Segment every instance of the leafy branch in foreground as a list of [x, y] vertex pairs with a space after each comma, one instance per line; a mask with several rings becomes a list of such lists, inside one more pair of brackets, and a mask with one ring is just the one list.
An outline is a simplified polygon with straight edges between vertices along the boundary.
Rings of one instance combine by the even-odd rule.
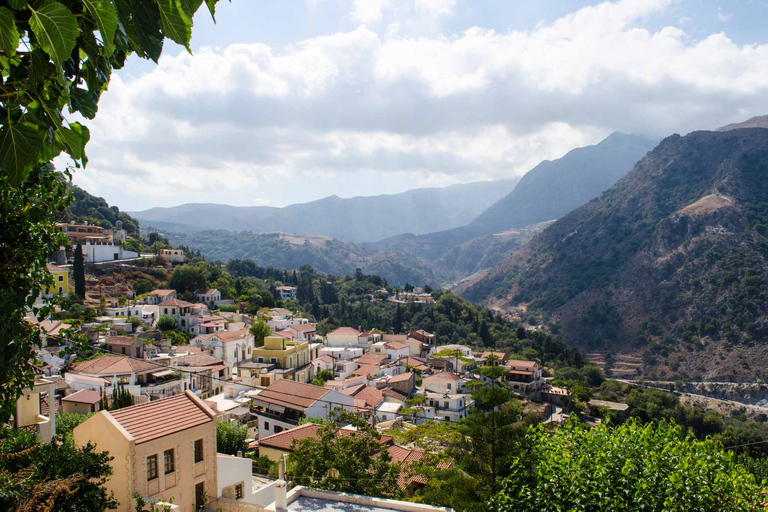
[[[128, 55], [133, 53], [157, 62], [162, 52], [164, 39], [168, 38], [189, 50], [193, 17], [203, 0], [31, 0], [10, 0], [0, 7], [0, 145], [0, 168], [12, 186], [19, 186], [37, 163], [46, 163], [65, 151], [78, 166], [87, 164], [85, 146], [91, 137], [87, 127], [78, 122], [68, 122], [62, 112], [77, 113], [88, 119], [94, 119], [101, 94], [107, 89], [112, 70], [122, 68]], [[218, 0], [205, 0], [212, 17]]]

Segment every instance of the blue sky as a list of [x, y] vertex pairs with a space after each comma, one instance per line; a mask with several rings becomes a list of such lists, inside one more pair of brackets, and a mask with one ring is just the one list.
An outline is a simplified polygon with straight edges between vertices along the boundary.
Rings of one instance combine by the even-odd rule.
[[214, 25], [204, 8], [196, 15], [191, 55], [169, 42], [159, 66], [133, 58], [114, 78], [91, 125], [90, 165], [76, 174], [75, 182], [126, 211], [196, 202], [282, 206], [335, 194], [343, 197], [397, 192], [421, 186], [439, 186], [520, 175], [544, 159], [557, 158], [574, 147], [595, 143], [615, 130], [658, 137], [718, 126], [768, 112], [768, 0], [622, 0], [611, 2], [548, 0], [232, 0], [221, 0]]

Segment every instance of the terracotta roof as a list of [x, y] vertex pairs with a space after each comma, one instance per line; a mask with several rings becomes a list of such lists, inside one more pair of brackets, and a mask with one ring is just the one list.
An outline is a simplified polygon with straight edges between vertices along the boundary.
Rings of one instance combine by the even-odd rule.
[[166, 307], [167, 306], [173, 306], [183, 308], [190, 308], [194, 306], [194, 304], [175, 298], [174, 298], [161, 302], [158, 306]]
[[210, 422], [215, 422], [216, 414], [211, 410], [191, 392], [186, 391], [182, 394], [140, 405], [136, 405], [103, 413], [111, 416], [134, 438], [137, 445], [149, 441], [172, 434]]
[[247, 337], [248, 333], [248, 329], [242, 329], [234, 331], [224, 331], [203, 335], [200, 337], [207, 339], [211, 339], [212, 337], [216, 337], [222, 341], [225, 342], [239, 341]]
[[268, 314], [271, 315], [275, 315], [286, 316], [294, 314], [289, 310], [284, 308], [273, 308], [271, 309], [270, 309]]
[[398, 335], [394, 334], [383, 334], [382, 337], [382, 341], [386, 341], [384, 342], [390, 341], [403, 342], [408, 338], [407, 334]]
[[318, 400], [323, 398], [330, 390], [326, 388], [309, 384], [301, 383], [285, 379], [281, 379], [273, 383], [268, 387], [260, 392], [255, 399], [269, 403], [303, 411], [311, 406]]
[[126, 346], [130, 346], [141, 340], [135, 337], [127, 336], [114, 336], [106, 338], [105, 343], [108, 345]]
[[99, 391], [83, 389], [65, 397], [61, 400], [65, 401], [77, 403], [94, 404], [98, 403], [101, 399], [102, 395]]
[[411, 378], [412, 374], [411, 372], [407, 372], [399, 375], [391, 376], [388, 381], [390, 383], [403, 382], [408, 380]]
[[[49, 416], [50, 411], [50, 407], [48, 401], [48, 397], [41, 397], [40, 404], [40, 409], [41, 415], [45, 416]], [[54, 401], [55, 407], [55, 412], [58, 414], [61, 408], [61, 399], [57, 396]]]
[[196, 291], [196, 295], [211, 295], [215, 294], [218, 290], [216, 289], [200, 289]]
[[65, 323], [59, 320], [45, 320], [38, 323], [37, 324], [41, 329], [45, 331], [47, 335], [52, 336], [57, 336], [61, 334], [61, 329], [67, 329], [71, 328], [71, 324]]
[[46, 266], [48, 271], [51, 272], [66, 272], [70, 271], [66, 268], [63, 268], [55, 264], [49, 263], [47, 263]]
[[340, 391], [343, 394], [349, 396], [353, 396], [360, 391], [365, 387], [368, 387], [364, 384], [360, 384], [358, 385], [349, 387]]
[[352, 375], [363, 376], [367, 376], [373, 373], [379, 369], [379, 365], [363, 365], [354, 371]]
[[365, 386], [365, 388], [361, 390], [356, 394], [355, 393], [354, 398], [364, 400], [367, 407], [375, 407], [379, 405], [382, 401], [384, 397], [382, 392], [375, 388], [369, 386]]
[[433, 334], [421, 329], [416, 331], [412, 334], [419, 334], [427, 337], [431, 337], [435, 335]]
[[[321, 425], [312, 423], [307, 423], [264, 438], [258, 441], [259, 446], [266, 446], [289, 452], [294, 441], [300, 441], [310, 438], [317, 438], [319, 429]], [[388, 435], [382, 435], [378, 441], [382, 444], [389, 444], [393, 442], [393, 437]], [[358, 432], [355, 430], [341, 428], [338, 435], [351, 435]]]
[[151, 290], [150, 295], [154, 295], [163, 296], [170, 294], [175, 293], [175, 290], [171, 289], [156, 289], [152, 291]]
[[218, 365], [223, 363], [222, 360], [205, 353], [196, 353], [198, 354], [193, 354], [182, 356], [181, 360], [191, 366], [195, 366], [199, 367], [206, 366]]
[[409, 348], [406, 344], [395, 341], [387, 341], [389, 342], [385, 342], [385, 346], [388, 348], [395, 350]]
[[307, 323], [309, 324], [297, 324], [289, 326], [288, 328], [293, 329], [297, 331], [315, 331], [316, 329], [315, 325], [311, 324]]
[[359, 333], [360, 332], [356, 329], [351, 327], [340, 327], [329, 333], [327, 334], [330, 335], [353, 335], [351, 334], [358, 335]]
[[327, 363], [333, 364], [335, 361], [331, 356], [327, 355], [323, 355], [313, 360], [312, 362], [319, 361], [321, 361]]
[[520, 360], [516, 360], [508, 360], [505, 364], [506, 366], [519, 367], [529, 368], [533, 369], [537, 363], [534, 361]]
[[274, 332], [269, 336], [276, 336], [291, 340], [293, 340], [296, 338], [296, 334], [293, 332], [286, 329]]
[[409, 356], [405, 358], [401, 358], [400, 361], [404, 361], [402, 360], [405, 359], [405, 364], [408, 366], [412, 366], [415, 368], [426, 368], [427, 366], [424, 360], [422, 360]]
[[385, 388], [382, 392], [383, 396], [388, 397], [386, 396], [391, 397], [404, 402], [408, 397], [404, 394], [400, 392], [390, 388]]
[[482, 353], [481, 357], [485, 359], [487, 359], [490, 355], [494, 355], [500, 359], [504, 359], [506, 356], [506, 354], [501, 352], [497, 352], [487, 351], [483, 353]]
[[137, 372], [145, 372], [158, 369], [158, 365], [144, 361], [117, 355], [105, 355], [100, 357], [77, 364], [73, 367], [73, 371], [91, 375], [110, 375], [125, 374]]
[[367, 365], [380, 365], [384, 362], [388, 360], [387, 356], [379, 354], [367, 353], [362, 356], [355, 361], [358, 364], [362, 366]]
[[[393, 445], [388, 448], [388, 452], [391, 458], [392, 463], [401, 463], [404, 465], [409, 465], [419, 461], [425, 456], [425, 451], [416, 449], [412, 450], [397, 445]], [[426, 480], [424, 476], [420, 475], [411, 475], [404, 467], [398, 478], [398, 485], [401, 489], [405, 489], [410, 484], [415, 483], [426, 484]], [[449, 461], [442, 461], [438, 463], [437, 468], [443, 470], [449, 469], [454, 465]]]
[[526, 371], [512, 370], [508, 370], [508, 372], [507, 373], [515, 375], [532, 376], [533, 376], [534, 371]]
[[297, 287], [289, 286], [280, 286], [275, 289], [280, 290], [295, 290], [296, 288]]
[[434, 375], [424, 378], [425, 380], [430, 379], [430, 380], [447, 381], [454, 382], [462, 380], [459, 376], [449, 372], [441, 372]]

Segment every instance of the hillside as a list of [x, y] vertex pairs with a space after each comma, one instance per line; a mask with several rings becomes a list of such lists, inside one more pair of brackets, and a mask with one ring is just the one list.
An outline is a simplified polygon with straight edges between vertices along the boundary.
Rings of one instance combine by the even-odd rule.
[[466, 224], [494, 202], [512, 190], [518, 180], [514, 179], [463, 184], [440, 188], [426, 188], [410, 190], [404, 193], [345, 199], [333, 196], [306, 203], [294, 204], [283, 208], [263, 207], [242, 207], [214, 204], [187, 204], [175, 207], [157, 208], [131, 213], [145, 225], [176, 232], [188, 232], [212, 230], [250, 231], [264, 233], [273, 231], [311, 233], [351, 242], [375, 241], [407, 231], [418, 234], [445, 230]]
[[80, 222], [87, 221], [93, 224], [108, 228], [113, 227], [116, 221], [121, 221], [124, 229], [131, 235], [135, 235], [139, 233], [139, 225], [138, 221], [125, 212], [120, 211], [117, 206], [110, 206], [103, 198], [94, 196], [83, 189], [75, 185], [70, 185], [69, 187], [74, 196], [74, 200], [67, 208], [60, 218], [60, 222]]
[[506, 311], [522, 308], [556, 323], [561, 335], [591, 349], [643, 353], [647, 375], [701, 379], [754, 379], [768, 370], [768, 237], [768, 129], [744, 129], [725, 132], [695, 132], [684, 137], [670, 136], [638, 163], [628, 175], [596, 199], [562, 218], [463, 292], [470, 300], [482, 300]]
[[251, 259], [258, 265], [290, 270], [309, 264], [320, 272], [337, 275], [354, 274], [356, 268], [361, 268], [365, 273], [379, 275], [396, 287], [408, 283], [419, 285], [427, 283], [434, 284], [441, 281], [434, 273], [431, 266], [413, 256], [374, 251], [349, 242], [344, 242], [323, 236], [276, 233], [259, 234], [251, 232], [237, 232], [218, 230], [198, 232], [189, 234], [167, 233], [169, 241], [173, 246], [184, 246], [201, 252], [204, 257], [210, 260]]
[[599, 195], [626, 174], [638, 160], [655, 146], [656, 142], [643, 137], [616, 132], [597, 144], [575, 149], [555, 161], [544, 161], [524, 175], [513, 191], [492, 205], [474, 220], [469, 226], [479, 226], [484, 233], [493, 233], [532, 225], [538, 223], [559, 218]]
[[744, 122], [731, 124], [718, 128], [717, 131], [729, 131], [737, 129], [750, 128], [768, 128], [768, 114], [763, 116], [756, 116], [751, 118]]

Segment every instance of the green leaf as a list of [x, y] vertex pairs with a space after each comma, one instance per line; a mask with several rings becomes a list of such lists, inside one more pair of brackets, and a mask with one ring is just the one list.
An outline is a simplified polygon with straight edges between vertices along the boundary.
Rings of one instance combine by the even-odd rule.
[[157, 0], [157, 4], [160, 12], [160, 25], [166, 37], [183, 46], [189, 50], [189, 42], [191, 37], [192, 21], [189, 15], [186, 13], [181, 0]]
[[219, 0], [205, 0], [208, 8], [210, 12], [211, 16], [215, 24], [215, 12], [216, 4]]
[[95, 116], [97, 111], [98, 96], [92, 92], [84, 89], [75, 87], [71, 89], [71, 95], [70, 99], [71, 107], [71, 111], [75, 112], [78, 111], [85, 117], [92, 120]]
[[18, 10], [25, 9], [27, 6], [26, 0], [10, 0], [9, 3], [12, 9]]
[[143, 52], [154, 61], [158, 61], [163, 49], [163, 35], [160, 31], [160, 16], [158, 6], [151, 2], [139, 2], [134, 5], [132, 22], [140, 45]]
[[76, 43], [76, 38], [80, 35], [76, 17], [71, 13], [69, 9], [60, 3], [53, 1], [44, 4], [39, 10], [30, 9], [31, 13], [30, 24], [32, 30], [42, 48], [48, 53], [55, 64], [60, 67], [63, 62], [68, 59]]
[[19, 33], [15, 23], [14, 13], [5, 7], [0, 7], [0, 48], [7, 56], [11, 57], [15, 55], [19, 40]]
[[92, 16], [101, 34], [105, 52], [104, 55], [109, 55], [113, 53], [114, 49], [113, 41], [117, 27], [118, 19], [117, 12], [114, 5], [108, 0], [83, 0], [83, 3], [88, 11]]
[[87, 128], [77, 123], [71, 123], [70, 128], [60, 127], [56, 130], [55, 135], [56, 140], [65, 147], [66, 152], [74, 159], [81, 160], [85, 157], [85, 153], [84, 149], [90, 137], [90, 134]]
[[190, 18], [192, 18], [199, 8], [203, 1], [204, 0], [184, 0], [183, 7]]
[[20, 185], [36, 162], [43, 143], [39, 128], [34, 125], [28, 124], [22, 121], [12, 123], [8, 123], [0, 131], [0, 165], [9, 178], [10, 182], [15, 186]]

